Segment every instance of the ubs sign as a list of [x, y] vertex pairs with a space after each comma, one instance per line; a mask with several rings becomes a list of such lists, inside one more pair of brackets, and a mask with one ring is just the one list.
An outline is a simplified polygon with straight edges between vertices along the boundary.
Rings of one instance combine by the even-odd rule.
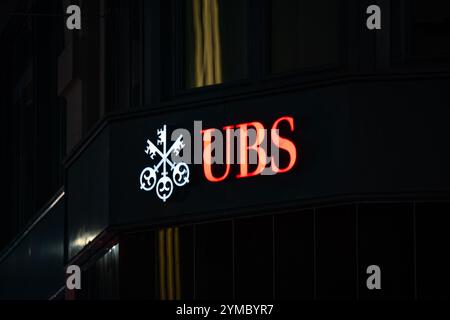
[[[144, 151], [153, 165], [143, 169], [140, 174], [139, 182], [141, 191], [149, 192], [156, 188], [156, 195], [165, 203], [172, 194], [175, 187], [184, 187], [189, 183], [190, 173], [189, 164], [202, 165], [204, 179], [211, 183], [218, 183], [230, 178], [232, 166], [236, 164], [239, 168], [239, 172], [235, 177], [239, 179], [252, 177], [260, 175], [275, 175], [291, 171], [297, 161], [297, 147], [291, 139], [282, 136], [280, 130], [282, 126], [289, 132], [295, 132], [294, 118], [286, 116], [276, 120], [270, 127], [266, 128], [262, 123], [257, 121], [225, 126], [221, 129], [202, 129], [201, 122], [196, 121], [194, 125], [194, 140], [199, 139], [200, 143], [195, 143], [192, 149], [192, 140], [189, 131], [185, 129], [173, 130], [169, 145], [166, 125], [157, 130], [157, 140], [155, 144], [148, 138]], [[280, 150], [284, 155], [284, 162], [280, 157]], [[191, 149], [195, 153], [192, 158]]]

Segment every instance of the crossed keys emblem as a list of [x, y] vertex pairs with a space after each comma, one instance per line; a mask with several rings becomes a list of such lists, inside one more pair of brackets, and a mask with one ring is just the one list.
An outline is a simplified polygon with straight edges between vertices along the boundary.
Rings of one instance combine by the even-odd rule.
[[[167, 151], [167, 127], [165, 124], [162, 129], [157, 130], [158, 139], [157, 144], [158, 146], [162, 146], [162, 151], [149, 140], [147, 140], [147, 145], [145, 152], [150, 158], [153, 161], [157, 155], [161, 159], [157, 164], [152, 167], [147, 167], [140, 173], [140, 189], [148, 192], [152, 190], [156, 187], [156, 194], [164, 203], [173, 194], [174, 184], [179, 187], [181, 187], [189, 183], [189, 177], [190, 173], [188, 165], [185, 162], [181, 161], [177, 163], [173, 162], [169, 159], [172, 151], [177, 157], [185, 146], [183, 142], [183, 135], [180, 135], [170, 148]], [[171, 173], [170, 175], [167, 167], [169, 165]]]

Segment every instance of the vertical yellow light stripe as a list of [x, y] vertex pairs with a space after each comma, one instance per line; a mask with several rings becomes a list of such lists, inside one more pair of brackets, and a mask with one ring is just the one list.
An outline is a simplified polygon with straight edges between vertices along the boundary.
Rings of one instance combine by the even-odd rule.
[[180, 246], [179, 233], [179, 229], [177, 226], [174, 230], [174, 241], [175, 261], [175, 291], [176, 299], [179, 300], [181, 299], [181, 282], [180, 261]]
[[174, 280], [173, 249], [173, 228], [168, 228], [166, 232], [166, 242], [167, 264], [167, 292], [168, 300], [174, 300], [175, 297], [174, 292]]
[[213, 53], [212, 25], [211, 20], [211, 9], [210, 0], [203, 0], [203, 21], [204, 43], [204, 57], [203, 55], [204, 60], [205, 72], [205, 85], [210, 85], [214, 84], [214, 76]]
[[193, 0], [193, 15], [194, 31], [195, 51], [194, 55], [195, 55], [194, 59], [195, 75], [195, 82], [194, 87], [199, 87], [204, 86], [204, 76], [203, 53], [203, 40], [201, 16], [200, 3], [203, 0]]
[[218, 84], [222, 83], [222, 59], [220, 31], [219, 18], [219, 11], [218, 0], [212, 0], [212, 9], [211, 7], [212, 15], [213, 38], [214, 52], [214, 84]]
[[165, 300], [167, 299], [166, 294], [166, 276], [165, 272], [166, 272], [165, 250], [165, 231], [164, 229], [160, 229], [159, 231], [158, 229], [158, 236], [159, 258], [159, 271], [160, 293], [160, 298], [161, 300]]

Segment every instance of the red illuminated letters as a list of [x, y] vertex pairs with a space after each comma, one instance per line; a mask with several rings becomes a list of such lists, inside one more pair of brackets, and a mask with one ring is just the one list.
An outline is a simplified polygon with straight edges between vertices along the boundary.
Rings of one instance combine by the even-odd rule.
[[212, 156], [212, 134], [217, 129], [208, 129], [202, 131], [203, 137], [204, 146], [203, 159], [203, 165], [205, 177], [212, 182], [219, 182], [225, 180], [229, 174], [230, 170], [231, 162], [231, 134], [233, 130], [233, 126], [229, 126], [224, 128], [226, 135], [226, 158], [225, 163], [226, 167], [225, 172], [221, 177], [215, 177], [212, 171], [212, 163], [213, 165]]
[[[224, 180], [229, 176], [233, 162], [232, 151], [234, 144], [234, 137], [238, 136], [238, 162], [240, 171], [236, 178], [246, 178], [264, 174], [265, 169], [271, 170], [272, 174], [285, 173], [291, 170], [294, 166], [297, 160], [297, 150], [295, 144], [290, 140], [279, 135], [279, 128], [281, 123], [286, 122], [289, 126], [290, 131], [294, 132], [294, 118], [287, 116], [277, 119], [269, 130], [265, 129], [263, 124], [259, 122], [252, 122], [239, 124], [235, 126], [228, 126], [224, 128], [225, 132], [225, 168], [222, 174], [215, 176], [212, 169], [213, 163], [213, 149], [217, 155], [217, 150], [213, 148], [213, 136], [217, 129], [208, 129], [202, 131], [203, 137], [203, 169], [206, 179], [211, 182], [220, 182]], [[272, 144], [271, 151], [274, 148], [285, 151], [289, 154], [289, 162], [284, 168], [280, 168], [279, 159], [273, 155], [268, 158], [268, 152], [265, 147], [269, 137]], [[256, 163], [251, 163], [249, 160], [250, 151], [256, 154]], [[249, 146], [250, 129], [254, 136], [253, 142]], [[256, 168], [249, 172], [249, 164], [256, 164]], [[268, 169], [269, 159], [271, 164]]]
[[288, 152], [290, 156], [290, 161], [287, 167], [281, 170], [276, 164], [276, 159], [272, 158], [272, 170], [276, 173], [284, 173], [290, 171], [293, 167], [296, 161], [297, 157], [297, 151], [295, 146], [293, 142], [287, 139], [280, 137], [277, 130], [279, 125], [283, 120], [289, 123], [290, 129], [292, 131], [294, 131], [294, 121], [292, 117], [283, 117], [277, 120], [276, 120], [272, 127], [272, 141], [277, 148], [282, 149]]
[[[239, 141], [240, 153], [240, 173], [236, 178], [243, 178], [255, 176], [261, 174], [266, 166], [266, 153], [264, 149], [260, 147], [263, 142], [265, 138], [265, 128], [261, 123], [257, 122], [248, 123], [240, 124], [236, 126], [239, 131], [240, 143]], [[258, 159], [257, 164], [258, 162], [257, 168], [252, 172], [248, 173], [249, 157], [249, 151], [254, 150], [257, 154]], [[256, 138], [254, 144], [248, 147], [248, 139], [249, 135], [248, 131], [249, 127], [253, 127], [256, 132]]]

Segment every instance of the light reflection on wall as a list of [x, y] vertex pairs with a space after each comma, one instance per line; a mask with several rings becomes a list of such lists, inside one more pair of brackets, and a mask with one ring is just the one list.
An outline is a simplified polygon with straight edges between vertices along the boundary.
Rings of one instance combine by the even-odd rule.
[[72, 243], [72, 247], [76, 250], [80, 250], [95, 239], [98, 234], [96, 233], [83, 233], [83, 234], [77, 237]]

